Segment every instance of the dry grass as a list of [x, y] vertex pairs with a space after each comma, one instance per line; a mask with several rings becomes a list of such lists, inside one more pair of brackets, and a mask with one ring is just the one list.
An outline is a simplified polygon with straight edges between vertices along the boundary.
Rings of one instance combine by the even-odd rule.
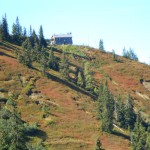
[[[0, 88], [5, 88], [5, 94], [11, 91], [16, 92], [19, 97], [17, 101], [18, 109], [21, 113], [22, 119], [29, 123], [37, 123], [39, 127], [43, 132], [39, 136], [33, 137], [33, 141], [37, 141], [41, 138], [43, 139], [48, 148], [53, 150], [58, 149], [73, 150], [75, 149], [90, 150], [95, 148], [95, 143], [98, 137], [100, 137], [102, 142], [103, 147], [108, 150], [125, 150], [130, 149], [129, 140], [119, 135], [102, 134], [99, 129], [100, 125], [96, 118], [96, 104], [91, 97], [83, 94], [78, 91], [74, 90], [62, 82], [41, 76], [41, 72], [27, 68], [21, 64], [19, 64], [17, 60], [11, 56], [15, 56], [11, 49], [12, 48], [8, 48], [0, 47]], [[93, 58], [90, 62], [93, 63], [91, 70], [95, 72], [94, 77], [98, 84], [102, 80], [109, 77], [109, 87], [113, 94], [116, 95], [121, 94], [125, 99], [126, 94], [130, 92], [134, 100], [136, 109], [140, 107], [142, 108], [145, 116], [150, 114], [150, 102], [136, 94], [136, 91], [140, 92], [142, 95], [146, 95], [150, 98], [150, 94], [145, 88], [138, 80], [142, 78], [146, 79], [150, 79], [150, 67], [145, 65], [119, 57], [120, 62], [114, 62], [112, 58], [112, 54], [108, 53], [104, 53], [94, 49], [85, 47], [77, 47], [87, 56]], [[49, 73], [50, 73], [60, 79], [60, 73], [50, 70], [49, 69]], [[81, 67], [82, 59], [77, 64], [75, 59], [71, 61]], [[24, 84], [22, 84], [18, 76], [20, 73]], [[33, 98], [32, 96], [32, 91], [39, 96]], [[33, 63], [34, 67], [38, 68], [39, 66], [37, 63]], [[61, 53], [54, 52], [59, 58]], [[10, 46], [15, 47], [15, 44]], [[101, 72], [98, 70], [101, 69]]]

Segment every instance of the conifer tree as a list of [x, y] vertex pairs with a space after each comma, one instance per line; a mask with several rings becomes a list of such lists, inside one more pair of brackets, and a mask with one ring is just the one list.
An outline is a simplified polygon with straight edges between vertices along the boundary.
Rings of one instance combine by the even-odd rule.
[[9, 39], [9, 33], [7, 20], [6, 13], [4, 17], [2, 17], [2, 23], [0, 23], [0, 39], [3, 40], [8, 41]]
[[100, 39], [99, 44], [99, 49], [103, 51], [104, 51], [104, 46], [103, 41], [104, 40]]
[[34, 57], [33, 56], [33, 51], [31, 42], [29, 38], [28, 38], [23, 42], [22, 46], [23, 48], [23, 52], [19, 57], [19, 61], [25, 65], [29, 67], [32, 67], [32, 62]]
[[42, 69], [42, 73], [45, 77], [46, 74], [47, 64], [48, 61], [45, 49], [43, 48], [45, 47], [42, 47], [40, 59], [41, 69]]
[[30, 36], [32, 35], [32, 26], [30, 25], [29, 37]]
[[130, 54], [128, 50], [126, 50], [125, 46], [123, 49], [123, 57], [130, 59]]
[[85, 88], [90, 91], [93, 91], [93, 84], [94, 80], [92, 76], [92, 74], [89, 68], [90, 68], [90, 64], [87, 62], [85, 62], [84, 67], [84, 72], [85, 84]]
[[25, 27], [23, 29], [23, 36], [26, 37], [27, 37], [27, 31]]
[[125, 123], [125, 107], [122, 100], [121, 96], [119, 95], [117, 99], [116, 110], [117, 116], [116, 120], [118, 123], [120, 127], [124, 127]]
[[14, 96], [12, 95], [11, 95], [8, 100], [6, 104], [7, 107], [6, 108], [8, 109], [4, 109], [0, 111], [0, 140], [0, 149], [3, 150], [17, 150], [21, 149], [22, 150], [26, 150], [25, 139], [25, 138], [23, 130], [23, 124], [16, 109], [17, 109], [17, 106], [14, 100]]
[[33, 48], [38, 49], [39, 40], [37, 35], [36, 34], [35, 30], [34, 29], [30, 37], [30, 40]]
[[133, 106], [132, 100], [130, 94], [128, 94], [127, 101], [125, 107], [125, 117], [124, 115], [125, 119], [125, 128], [129, 128], [128, 127], [131, 129], [133, 129], [135, 121], [136, 121], [136, 116], [134, 111]]
[[97, 117], [98, 119], [102, 119], [102, 113], [104, 109], [104, 97], [103, 99], [104, 95], [103, 90], [103, 85], [101, 82], [99, 88], [99, 93], [97, 101]]
[[22, 43], [22, 28], [19, 22], [19, 18], [17, 16], [16, 21], [13, 25], [12, 28], [12, 39], [14, 43], [21, 45]]
[[42, 46], [46, 47], [47, 45], [46, 40], [44, 38], [43, 29], [41, 24], [39, 32], [39, 43], [40, 49]]
[[114, 104], [114, 99], [108, 88], [107, 81], [106, 82], [104, 86], [100, 85], [100, 89], [101, 93], [99, 94], [98, 101], [98, 109], [99, 117], [101, 121], [101, 127], [102, 131], [111, 133], [113, 128], [113, 120]]
[[114, 61], [117, 61], [117, 57], [113, 48], [112, 53], [112, 57]]
[[63, 78], [68, 79], [69, 77], [69, 65], [68, 60], [66, 56], [65, 52], [63, 52], [60, 63], [59, 68], [61, 74]]
[[133, 60], [138, 61], [138, 58], [136, 54], [135, 54], [133, 49], [131, 48], [129, 49], [130, 59]]
[[2, 40], [2, 24], [0, 20], [0, 40]]
[[137, 56], [134, 52], [132, 48], [131, 48], [128, 50], [127, 51], [124, 47], [123, 52], [123, 57], [133, 60], [138, 61], [138, 57]]
[[49, 61], [48, 62], [49, 68], [56, 70], [58, 70], [58, 65], [56, 61], [56, 58], [55, 57], [52, 49], [50, 49], [49, 54]]
[[21, 36], [22, 34], [22, 28], [19, 22], [19, 19], [17, 15], [16, 22], [16, 35]]
[[132, 138], [131, 143], [132, 141], [132, 146], [133, 150], [145, 150], [146, 148], [146, 141], [147, 135], [144, 127], [143, 126], [141, 120], [142, 122], [140, 114], [138, 113], [134, 129], [133, 128]]

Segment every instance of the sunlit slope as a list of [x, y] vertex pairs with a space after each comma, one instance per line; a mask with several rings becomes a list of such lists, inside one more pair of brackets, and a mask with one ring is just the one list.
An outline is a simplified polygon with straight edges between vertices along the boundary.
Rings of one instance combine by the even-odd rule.
[[[100, 137], [102, 142], [103, 147], [109, 150], [116, 149], [121, 150], [125, 150], [130, 148], [128, 137], [120, 135], [112, 135], [101, 133], [100, 129], [99, 122], [96, 118], [96, 99], [86, 91], [79, 88], [73, 83], [63, 80], [58, 72], [53, 70], [48, 70], [48, 74], [52, 75], [48, 78], [42, 76], [39, 65], [34, 62], [32, 70], [18, 62], [16, 52], [21, 51], [21, 47], [7, 43], [0, 43], [0, 105], [4, 107], [10, 92], [16, 95], [17, 108], [20, 113], [23, 120], [29, 123], [37, 123], [41, 132], [33, 137], [33, 142], [37, 142], [42, 138], [49, 149], [69, 149], [67, 150], [76, 149], [94, 149], [97, 137]], [[124, 99], [129, 92], [134, 100], [135, 110], [141, 109], [144, 117], [148, 120], [148, 116], [150, 115], [150, 94], [146, 85], [140, 82], [140, 79], [150, 80], [150, 67], [144, 64], [129, 60], [118, 56], [118, 61], [114, 61], [111, 53], [106, 53], [87, 47], [75, 47], [75, 52], [78, 56], [73, 56], [69, 58], [71, 63], [81, 68], [83, 59], [90, 62], [92, 73], [98, 87], [100, 81], [107, 79], [109, 84], [109, 88], [115, 96], [121, 94]], [[55, 51], [55, 55], [59, 58], [61, 57], [61, 53]], [[60, 45], [57, 49], [61, 51], [65, 47]], [[80, 58], [79, 56], [83, 57], [85, 58]]]

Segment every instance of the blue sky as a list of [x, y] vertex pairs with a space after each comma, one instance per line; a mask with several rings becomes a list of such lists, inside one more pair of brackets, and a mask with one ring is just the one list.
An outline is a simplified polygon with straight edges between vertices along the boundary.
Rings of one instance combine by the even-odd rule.
[[65, 33], [72, 32], [74, 44], [82, 44], [91, 46], [97, 48], [99, 43], [99, 39], [103, 39], [106, 51], [112, 51], [113, 48], [117, 54], [122, 55], [122, 50], [125, 46], [126, 49], [133, 48], [135, 52], [138, 56], [140, 61], [150, 63], [150, 0], [12, 0], [14, 1], [6, 0], [0, 0], [0, 14], [2, 17], [6, 12], [10, 30], [11, 32], [12, 25], [18, 15], [20, 24], [28, 29], [29, 29], [30, 23], [35, 30], [38, 35], [39, 27], [42, 24], [44, 30], [44, 34], [46, 38], [50, 38], [54, 34]]

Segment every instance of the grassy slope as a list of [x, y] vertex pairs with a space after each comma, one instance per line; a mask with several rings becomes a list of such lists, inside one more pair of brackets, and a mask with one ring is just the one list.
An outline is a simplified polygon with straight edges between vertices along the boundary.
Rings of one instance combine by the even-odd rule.
[[[31, 123], [37, 122], [41, 131], [41, 133], [32, 138], [35, 142], [42, 138], [45, 140], [45, 144], [51, 149], [69, 149], [67, 150], [76, 149], [94, 149], [96, 139], [100, 135], [103, 147], [109, 150], [126, 150], [130, 148], [129, 142], [123, 134], [116, 135], [102, 134], [99, 130], [99, 123], [96, 119], [95, 102], [92, 98], [78, 91], [74, 88], [69, 87], [59, 78], [59, 74], [57, 72], [50, 70], [50, 73], [58, 78], [48, 79], [42, 76], [39, 71], [31, 69], [26, 68], [21, 64], [19, 64], [15, 57], [14, 51], [12, 48], [16, 46], [7, 43], [4, 45], [0, 45], [0, 97], [7, 97], [9, 92], [13, 92], [17, 95], [22, 95], [19, 96], [17, 101], [18, 105], [18, 110], [21, 112], [22, 118], [24, 121]], [[146, 66], [142, 64], [132, 61], [127, 60], [120, 57], [119, 59], [123, 60], [125, 63], [117, 63], [112, 60], [111, 54], [106, 54], [92, 49], [88, 49], [81, 47], [79, 48], [87, 54], [85, 55], [91, 56], [96, 58], [90, 62], [93, 64], [92, 70], [95, 72], [94, 76], [97, 81], [102, 80], [105, 76], [113, 78], [109, 82], [109, 86], [112, 92], [116, 95], [119, 93], [124, 96], [126, 93], [130, 92], [134, 98], [135, 105], [142, 107], [146, 114], [149, 114], [149, 101], [143, 99], [136, 94], [136, 90], [150, 97], [149, 92], [138, 82], [141, 77], [148, 79], [149, 77], [150, 69]], [[29, 93], [32, 89], [32, 94]], [[0, 105], [3, 105], [2, 101]], [[97, 65], [102, 64], [99, 66]]]

